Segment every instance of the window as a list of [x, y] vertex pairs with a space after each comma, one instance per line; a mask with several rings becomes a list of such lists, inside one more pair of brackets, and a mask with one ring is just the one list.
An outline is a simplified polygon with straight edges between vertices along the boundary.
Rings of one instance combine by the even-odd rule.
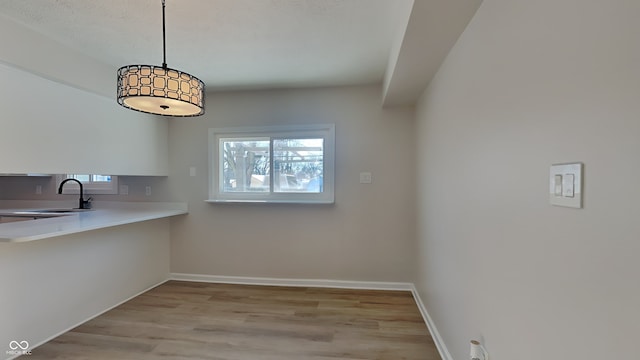
[[[57, 183], [59, 184], [66, 179], [73, 178], [82, 182], [83, 184], [83, 189], [85, 194], [118, 194], [117, 176], [108, 175], [86, 174], [64, 174], [60, 175], [57, 175]], [[79, 186], [74, 182], [68, 182], [64, 185], [63, 194], [79, 194]]]
[[334, 138], [335, 128], [333, 124], [319, 125], [263, 127], [259, 128], [209, 128], [210, 180], [209, 202], [266, 202], [289, 203], [333, 203], [334, 199], [333, 183], [334, 165]]

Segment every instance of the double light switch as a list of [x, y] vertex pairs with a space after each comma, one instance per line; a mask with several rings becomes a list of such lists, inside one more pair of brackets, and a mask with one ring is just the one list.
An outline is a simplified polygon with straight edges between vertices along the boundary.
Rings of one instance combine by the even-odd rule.
[[555, 164], [551, 166], [550, 175], [550, 202], [552, 205], [578, 208], [582, 208], [582, 163], [571, 163], [569, 164]]

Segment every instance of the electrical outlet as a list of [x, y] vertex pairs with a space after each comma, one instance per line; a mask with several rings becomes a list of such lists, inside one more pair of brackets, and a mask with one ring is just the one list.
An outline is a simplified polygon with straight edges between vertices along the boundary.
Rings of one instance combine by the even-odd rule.
[[489, 355], [487, 351], [483, 345], [481, 345], [479, 341], [475, 340], [471, 340], [470, 349], [470, 359], [473, 360], [489, 360]]
[[151, 196], [151, 192], [152, 190], [151, 186], [146, 186], [145, 189], [145, 195], [147, 196]]
[[35, 193], [38, 195], [41, 195], [42, 193], [42, 186], [40, 185], [36, 185]]
[[372, 182], [372, 176], [371, 172], [361, 172], [360, 175], [360, 183], [363, 184], [371, 184]]

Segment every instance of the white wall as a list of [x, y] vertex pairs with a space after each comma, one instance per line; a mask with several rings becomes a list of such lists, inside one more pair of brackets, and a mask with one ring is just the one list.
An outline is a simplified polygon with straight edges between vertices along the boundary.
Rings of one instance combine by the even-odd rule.
[[[419, 241], [419, 292], [455, 360], [468, 359], [468, 339], [477, 338], [485, 342], [493, 360], [576, 359], [630, 359], [638, 357], [636, 336], [640, 333], [640, 253], [639, 190], [640, 119], [640, 2], [633, 0], [541, 0], [485, 0], [422, 98], [418, 108], [417, 136], [419, 163], [418, 237]], [[584, 210], [555, 207], [548, 205], [548, 176], [551, 163], [581, 161], [585, 164]]]
[[47, 339], [107, 309], [147, 288], [165, 280], [169, 273], [169, 219], [162, 219], [25, 243], [0, 243], [0, 282], [2, 286], [0, 300], [0, 358], [8, 358], [5, 347], [11, 341], [29, 341], [31, 348]]
[[[380, 106], [380, 86], [247, 92], [209, 93], [207, 99], [207, 112], [203, 118], [175, 120], [169, 124], [170, 167], [169, 188], [173, 198], [189, 202], [189, 216], [172, 219], [171, 272], [233, 276], [375, 281], [411, 281], [414, 271], [415, 229], [414, 213], [415, 161], [413, 135], [414, 109], [382, 110]], [[297, 124], [311, 124], [336, 123], [335, 205], [247, 204], [207, 204], [208, 179], [207, 128], [216, 127]], [[370, 171], [373, 175], [373, 184], [359, 184], [360, 171]], [[197, 177], [188, 176], [191, 165], [197, 169]]]

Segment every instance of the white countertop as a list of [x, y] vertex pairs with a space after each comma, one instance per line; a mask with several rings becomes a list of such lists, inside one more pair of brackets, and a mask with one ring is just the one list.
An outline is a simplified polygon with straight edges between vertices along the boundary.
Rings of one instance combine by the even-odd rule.
[[[92, 211], [79, 212], [63, 216], [33, 220], [4, 223], [0, 223], [0, 242], [26, 242], [82, 232], [115, 226], [180, 215], [188, 213], [186, 203], [148, 202], [144, 203], [136, 202], [95, 202]], [[77, 206], [77, 203], [71, 205], [67, 202], [47, 201], [0, 201], [0, 212], [25, 211], [37, 209], [47, 209], [70, 208]]]

